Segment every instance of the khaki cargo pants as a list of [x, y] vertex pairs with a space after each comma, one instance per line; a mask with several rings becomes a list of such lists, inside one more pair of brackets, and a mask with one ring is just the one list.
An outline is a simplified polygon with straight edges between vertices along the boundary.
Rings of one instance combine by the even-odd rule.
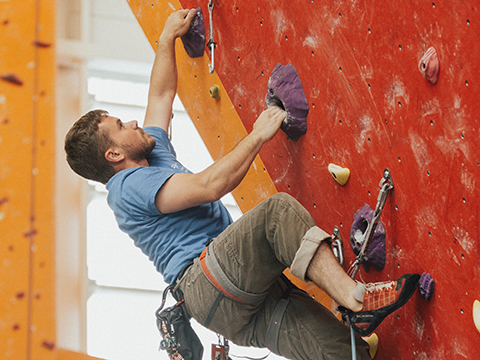
[[[231, 282], [243, 291], [256, 294], [269, 291], [264, 301], [254, 304], [244, 304], [223, 296], [212, 318], [208, 328], [241, 346], [266, 347], [266, 330], [273, 312], [287, 287], [279, 277], [286, 268], [290, 267], [294, 275], [304, 280], [306, 270], [318, 246], [328, 235], [316, 226], [308, 212], [291, 196], [279, 193], [261, 203], [230, 226], [214, 240], [215, 254], [222, 269]], [[278, 344], [279, 355], [292, 359], [352, 359], [350, 329], [340, 322], [331, 312], [302, 291], [295, 288], [290, 292], [290, 299], [281, 323]], [[205, 277], [198, 257], [177, 285], [184, 295], [187, 314], [203, 325], [220, 291]], [[356, 335], [357, 359], [369, 359], [368, 346], [360, 337]]]

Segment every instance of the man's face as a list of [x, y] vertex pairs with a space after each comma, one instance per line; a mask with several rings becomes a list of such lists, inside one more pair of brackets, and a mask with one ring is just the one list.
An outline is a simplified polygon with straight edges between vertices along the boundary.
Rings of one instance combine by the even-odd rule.
[[106, 115], [102, 119], [99, 125], [100, 130], [106, 131], [109, 136], [116, 146], [123, 150], [125, 156], [132, 160], [138, 161], [142, 160], [152, 151], [155, 146], [156, 140], [147, 133], [142, 130], [142, 128], [138, 127], [138, 122], [135, 120], [125, 123], [123, 123], [120, 119]]

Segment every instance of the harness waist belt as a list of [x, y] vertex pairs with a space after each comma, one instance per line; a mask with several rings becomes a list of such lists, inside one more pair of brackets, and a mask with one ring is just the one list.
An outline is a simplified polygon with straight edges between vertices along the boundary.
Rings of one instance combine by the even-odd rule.
[[264, 300], [268, 291], [259, 294], [249, 293], [242, 290], [232, 283], [228, 277], [225, 274], [218, 262], [214, 252], [213, 242], [207, 247], [206, 247], [200, 256], [200, 261], [203, 272], [212, 284], [222, 293], [229, 298], [242, 303], [251, 304], [257, 303]]

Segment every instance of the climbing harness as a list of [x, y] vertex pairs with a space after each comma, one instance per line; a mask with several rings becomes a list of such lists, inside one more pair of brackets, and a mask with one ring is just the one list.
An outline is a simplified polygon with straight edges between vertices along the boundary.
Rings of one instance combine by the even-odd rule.
[[212, 73], [214, 72], [214, 50], [217, 45], [213, 40], [213, 5], [213, 0], [209, 0], [208, 6], [209, 12], [209, 20], [210, 32], [209, 41], [207, 42], [207, 46], [210, 50], [211, 57], [211, 61], [209, 65], [209, 72]]
[[[156, 317], [157, 327], [163, 339], [160, 341], [160, 350], [166, 350], [171, 360], [201, 360], [203, 353], [203, 346], [185, 314], [182, 306], [184, 302], [183, 294], [179, 291], [174, 294], [173, 291], [174, 285], [170, 285], [164, 290], [161, 305], [155, 313]], [[176, 305], [163, 310], [169, 290], [177, 301]]]
[[286, 276], [282, 274], [281, 277], [287, 288], [284, 292], [281, 298], [278, 302], [271, 317], [268, 325], [265, 337], [265, 341], [269, 349], [273, 352], [279, 354], [278, 342], [281, 324], [285, 312], [290, 300], [289, 296], [291, 291], [295, 286], [290, 282]]
[[267, 294], [267, 291], [259, 294], [249, 293], [240, 289], [233, 284], [223, 271], [219, 264], [214, 251], [214, 242], [211, 242], [209, 246], [206, 247], [200, 256], [200, 264], [205, 275], [212, 284], [220, 291], [209, 312], [205, 324], [205, 328], [209, 326], [216, 309], [222, 298], [226, 296], [237, 302], [250, 304], [254, 304], [264, 300]]
[[230, 350], [229, 344], [227, 339], [226, 339], [222, 336], [218, 334], [217, 333], [218, 340], [218, 344], [212, 344], [211, 356], [212, 360], [232, 360], [229, 356], [229, 348]]
[[[205, 325], [208, 329], [213, 316], [221, 300], [225, 296], [240, 303], [254, 304], [264, 300], [268, 291], [259, 294], [249, 293], [242, 290], [236, 287], [225, 274], [223, 270], [220, 266], [215, 255], [214, 246], [214, 242], [211, 242], [205, 249], [200, 256], [200, 264], [205, 275], [209, 280], [219, 291], [219, 293], [210, 310], [205, 321]], [[267, 327], [266, 336], [266, 344], [271, 351], [278, 353], [278, 340], [281, 324], [284, 314], [289, 302], [289, 295], [294, 286], [287, 278], [284, 274], [280, 275], [286, 286], [286, 289], [277, 304]]]
[[228, 340], [221, 335], [217, 334], [218, 340], [218, 344], [212, 344], [211, 359], [214, 360], [232, 360], [231, 356], [235, 358], [241, 359], [254, 360], [263, 360], [267, 358], [271, 353], [271, 352], [264, 356], [259, 358], [255, 358], [246, 356], [241, 356], [232, 354], [228, 354], [230, 349]]
[[355, 259], [349, 270], [352, 279], [354, 279], [357, 273], [362, 262], [366, 260], [365, 255], [369, 244], [372, 238], [379, 220], [382, 211], [389, 193], [394, 187], [392, 178], [389, 170], [385, 168], [383, 177], [380, 181], [379, 186], [381, 189], [377, 198], [377, 202], [376, 207], [374, 211], [372, 221], [370, 221], [364, 235], [363, 245]]

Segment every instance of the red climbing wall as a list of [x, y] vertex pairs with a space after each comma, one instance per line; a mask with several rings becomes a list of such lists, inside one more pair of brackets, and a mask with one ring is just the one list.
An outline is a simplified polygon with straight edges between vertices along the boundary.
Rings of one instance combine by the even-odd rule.
[[[277, 63], [294, 65], [298, 72], [310, 107], [307, 133], [296, 142], [289, 141], [283, 132], [262, 149], [260, 155], [278, 190], [292, 194], [312, 213], [319, 226], [330, 232], [335, 224], [341, 226], [348, 266], [353, 258], [348, 239], [353, 214], [367, 202], [374, 209], [384, 167], [391, 171], [395, 187], [380, 218], [386, 229], [387, 261], [383, 271], [360, 272], [366, 281], [395, 279], [405, 272], [430, 272], [437, 284], [433, 298], [428, 303], [417, 293], [406, 306], [385, 320], [376, 331], [381, 340], [377, 359], [470, 359], [475, 358], [480, 337], [472, 321], [472, 306], [475, 299], [480, 298], [480, 278], [478, 226], [478, 192], [476, 181], [480, 174], [480, 163], [478, 115], [480, 111], [476, 90], [480, 83], [480, 72], [476, 69], [480, 55], [480, 20], [477, 1], [411, 1], [407, 2], [361, 1], [243, 1], [214, 1], [213, 17], [216, 71], [246, 128], [250, 132], [256, 118], [264, 108], [269, 75]], [[440, 62], [440, 72], [437, 84], [433, 85], [423, 78], [418, 68], [419, 59], [431, 45], [437, 50]], [[327, 171], [329, 162], [350, 168], [351, 178], [344, 188], [338, 185]], [[209, 34], [207, 1], [183, 0], [184, 8], [201, 6], [205, 17], [207, 39]]]
[[[335, 224], [339, 226], [345, 242], [346, 266], [354, 259], [348, 241], [353, 214], [366, 203], [375, 208], [384, 167], [390, 170], [396, 188], [387, 200], [381, 219], [386, 231], [386, 265], [383, 271], [359, 272], [364, 281], [378, 281], [397, 278], [406, 272], [429, 272], [436, 281], [436, 290], [429, 303], [417, 293], [407, 305], [385, 320], [376, 331], [381, 341], [376, 359], [473, 359], [480, 339], [472, 318], [472, 304], [480, 295], [478, 281], [480, 277], [477, 190], [476, 183], [480, 170], [478, 113], [480, 109], [474, 94], [480, 79], [480, 72], [475, 70], [480, 56], [480, 19], [476, 0], [387, 2], [376, 0], [368, 1], [227, 1], [215, 0], [213, 12], [214, 41], [218, 44], [215, 50], [215, 75], [220, 79], [223, 92], [221, 102], [229, 99], [248, 132], [265, 106], [268, 78], [277, 63], [294, 65], [301, 79], [310, 108], [307, 133], [294, 143], [282, 133], [262, 148], [261, 158], [277, 189], [293, 195], [311, 212], [319, 226], [330, 232]], [[425, 80], [418, 69], [419, 61], [428, 48], [434, 46], [440, 59], [440, 73], [436, 86]], [[147, 12], [172, 10], [172, 2], [154, 0], [147, 6], [131, 0], [130, 4], [150, 40], [154, 39], [151, 31], [155, 24], [145, 24]], [[192, 71], [180, 70], [179, 76], [188, 80], [178, 86], [181, 97], [207, 78], [199, 74], [198, 66], [207, 66], [207, 53], [202, 59], [193, 61]], [[186, 106], [196, 125], [205, 120], [203, 114], [214, 113], [215, 104], [198, 101], [195, 106]], [[350, 179], [344, 187], [337, 184], [327, 170], [329, 162], [351, 169]], [[182, 0], [183, 8], [202, 7], [208, 39], [209, 27], [207, 0]], [[210, 121], [207, 126], [218, 126], [218, 137], [204, 138], [208, 146], [224, 137], [221, 117]], [[250, 195], [260, 197], [252, 187]]]

